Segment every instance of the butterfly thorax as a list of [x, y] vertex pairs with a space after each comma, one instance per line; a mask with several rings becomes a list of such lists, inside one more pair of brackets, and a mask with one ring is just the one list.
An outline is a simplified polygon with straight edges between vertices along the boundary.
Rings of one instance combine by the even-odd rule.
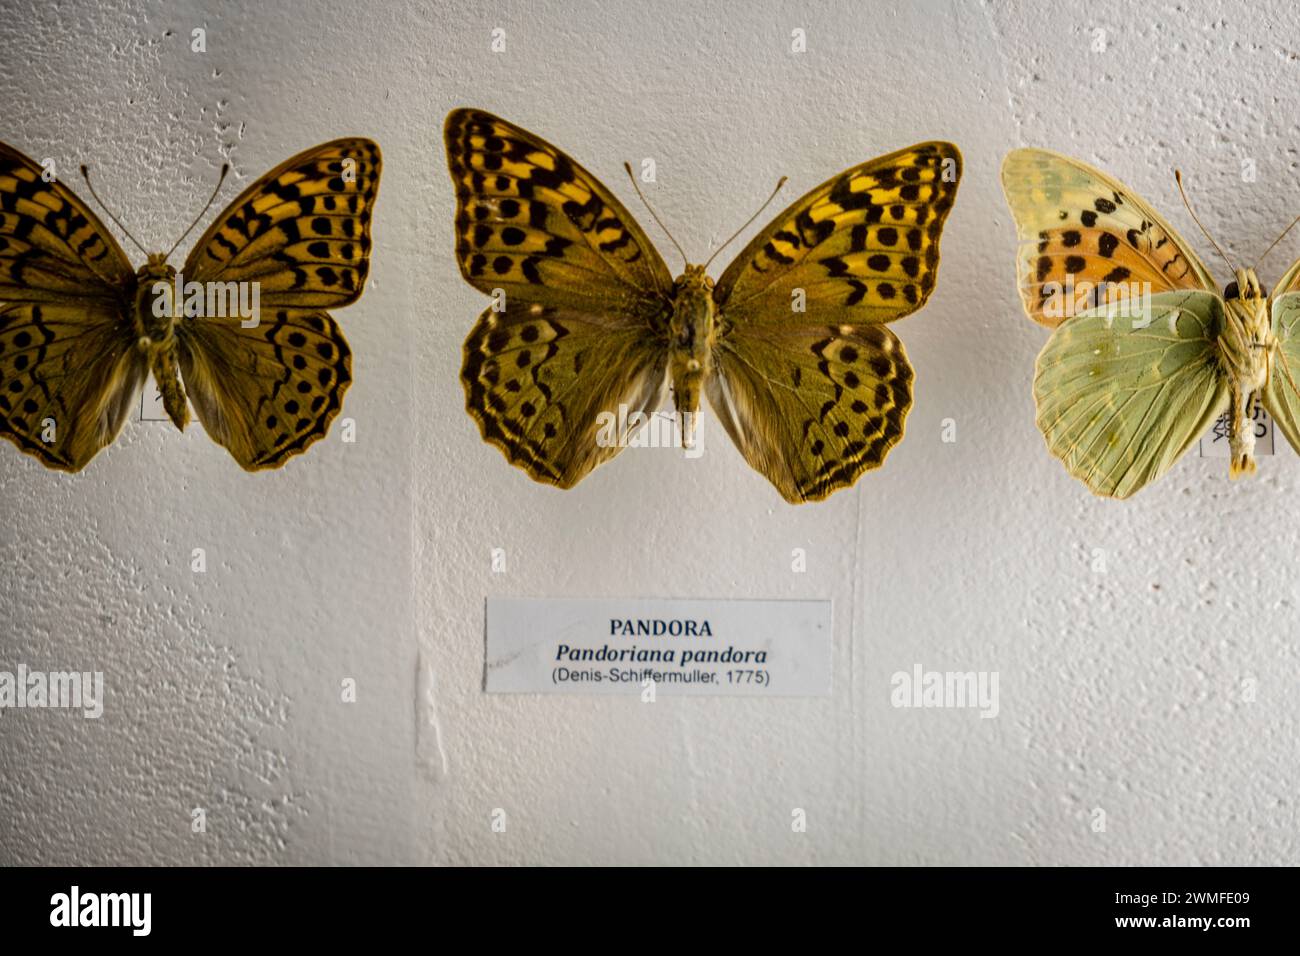
[[150, 254], [147, 261], [138, 271], [132, 319], [137, 338], [137, 348], [144, 353], [169, 417], [182, 431], [188, 422], [188, 406], [185, 393], [180, 380], [175, 329], [177, 316], [182, 306], [181, 297], [174, 294], [176, 271], [167, 261], [163, 253]]
[[673, 292], [673, 312], [669, 324], [669, 368], [676, 409], [682, 421], [684, 440], [689, 448], [693, 443], [694, 421], [698, 411], [702, 386], [712, 367], [712, 357], [717, 337], [716, 309], [713, 294], [714, 280], [704, 273], [704, 267], [687, 264], [685, 273], [675, 280]]
[[1253, 269], [1237, 269], [1235, 280], [1224, 291], [1225, 321], [1223, 332], [1217, 340], [1219, 362], [1229, 381], [1231, 390], [1230, 475], [1234, 477], [1256, 471], [1253, 453], [1255, 438], [1253, 411], [1268, 383], [1277, 342], [1271, 328], [1268, 300]]
[[144, 349], [170, 342], [174, 337], [174, 327], [177, 311], [173, 293], [176, 271], [161, 254], [151, 254], [147, 262], [137, 271], [134, 309], [132, 317], [140, 348]]

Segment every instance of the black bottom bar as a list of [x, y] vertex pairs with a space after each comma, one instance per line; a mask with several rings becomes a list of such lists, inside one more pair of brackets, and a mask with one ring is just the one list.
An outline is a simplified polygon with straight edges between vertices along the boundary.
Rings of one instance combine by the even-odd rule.
[[840, 869], [620, 870], [613, 874], [573, 869], [540, 872], [518, 869], [33, 869], [0, 870], [6, 944], [33, 936], [134, 941], [132, 937], [211, 944], [373, 940], [424, 933], [431, 946], [450, 942], [452, 928], [485, 933], [482, 943], [500, 945], [505, 934], [535, 945], [574, 943], [574, 934], [613, 943], [641, 936], [663, 942], [719, 935], [730, 942], [767, 936], [775, 929], [823, 933], [835, 925], [865, 939], [910, 936], [926, 948], [945, 941], [1133, 941], [1147, 945], [1204, 939], [1226, 946], [1262, 941], [1288, 929], [1293, 873], [1280, 869]]

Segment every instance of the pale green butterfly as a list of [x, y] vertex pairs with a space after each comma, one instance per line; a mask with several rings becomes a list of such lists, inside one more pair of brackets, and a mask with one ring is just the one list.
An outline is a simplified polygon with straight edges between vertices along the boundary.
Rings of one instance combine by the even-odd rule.
[[1255, 472], [1253, 413], [1261, 403], [1293, 446], [1300, 451], [1300, 393], [1290, 371], [1300, 367], [1300, 260], [1288, 270], [1269, 297], [1264, 295], [1254, 269], [1233, 269], [1235, 277], [1221, 295], [1209, 271], [1176, 231], [1127, 186], [1077, 160], [1036, 148], [1009, 152], [1002, 166], [1003, 185], [1018, 231], [1017, 278], [1028, 316], [1055, 331], [1038, 357], [1034, 385], [1038, 424], [1052, 453], [1097, 495], [1125, 499], [1163, 474], [1218, 417], [1229, 411], [1230, 476]]

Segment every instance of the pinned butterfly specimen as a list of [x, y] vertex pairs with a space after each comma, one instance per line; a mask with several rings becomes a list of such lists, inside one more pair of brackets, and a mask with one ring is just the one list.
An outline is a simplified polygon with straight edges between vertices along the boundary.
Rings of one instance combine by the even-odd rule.
[[1052, 453], [1097, 495], [1125, 499], [1162, 475], [1225, 412], [1229, 413], [1230, 477], [1255, 472], [1253, 414], [1261, 402], [1294, 447], [1300, 450], [1300, 396], [1291, 369], [1300, 370], [1300, 261], [1288, 270], [1269, 296], [1264, 293], [1254, 269], [1238, 269], [1222, 294], [1206, 267], [1186, 243], [1148, 204], [1121, 183], [1077, 160], [1036, 148], [1009, 152], [1002, 169], [1003, 186], [1018, 229], [1017, 279], [1029, 317], [1055, 330], [1038, 357], [1034, 386], [1038, 424]]
[[[302, 152], [254, 182], [212, 224], [178, 271], [156, 252], [136, 271], [98, 217], [46, 169], [11, 147], [0, 143], [0, 434], [50, 468], [76, 473], [117, 436], [148, 373], [152, 372], [169, 419], [182, 430], [189, 421], [187, 395], [206, 431], [248, 471], [278, 467], [325, 434], [351, 380], [351, 351], [327, 309], [348, 305], [360, 297], [369, 269], [371, 218], [381, 168], [380, 149], [368, 139], [339, 139]], [[231, 314], [232, 296], [257, 306], [246, 314]]]
[[619, 415], [619, 421], [640, 422], [659, 406], [670, 381], [685, 446], [690, 447], [702, 392], [744, 457], [791, 503], [823, 499], [881, 463], [901, 436], [912, 397], [912, 368], [887, 324], [922, 307], [935, 285], [940, 234], [957, 189], [961, 156], [951, 143], [924, 143], [872, 160], [841, 173], [795, 202], [755, 237], [715, 284], [704, 266], [689, 264], [676, 280], [629, 212], [600, 181], [562, 151], [517, 126], [482, 111], [457, 108], [444, 123], [447, 158], [456, 194], [456, 256], [465, 281], [495, 298], [466, 338], [462, 376], [469, 411], [485, 439], [536, 480], [568, 489], [624, 447], [634, 424], [612, 441], [600, 441], [599, 423], [625, 408], [642, 415]]

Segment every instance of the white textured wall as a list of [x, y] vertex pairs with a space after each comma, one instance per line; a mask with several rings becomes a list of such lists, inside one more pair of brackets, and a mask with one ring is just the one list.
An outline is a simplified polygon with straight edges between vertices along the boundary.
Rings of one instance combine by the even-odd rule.
[[[301, 147], [342, 134], [372, 135], [385, 150], [372, 287], [339, 317], [357, 356], [344, 414], [358, 420], [358, 444], [327, 440], [279, 473], [248, 477], [202, 433], [137, 422], [80, 477], [59, 476], [0, 446], [0, 665], [105, 670], [110, 688], [102, 721], [49, 711], [0, 715], [0, 860], [26, 862], [467, 862], [1296, 863], [1300, 463], [1289, 449], [1261, 461], [1259, 478], [1229, 486], [1225, 461], [1187, 458], [1161, 483], [1128, 503], [1095, 501], [1048, 456], [1032, 421], [1031, 365], [1045, 334], [1022, 316], [1012, 283], [1013, 233], [996, 178], [1002, 153], [1019, 144], [1050, 146], [1100, 164], [1137, 188], [1204, 250], [1174, 191], [1171, 167], [1182, 167], [1203, 218], [1229, 252], [1249, 262], [1299, 209], [1300, 21], [1290, 2], [1167, 5], [986, 3], [653, 5], [640, 3], [418, 4], [145, 4], [118, 1], [26, 10], [0, 19], [0, 138], [35, 156], [94, 163], [100, 190], [150, 246], [169, 246], [228, 157], [243, 184]], [[789, 508], [717, 433], [702, 459], [630, 450], [567, 494], [532, 483], [479, 440], [457, 382], [461, 341], [486, 300], [460, 281], [451, 255], [453, 198], [439, 142], [442, 117], [454, 105], [484, 106], [564, 146], [627, 199], [622, 160], [657, 159], [656, 208], [696, 259], [747, 217], [782, 173], [793, 196], [864, 158], [927, 138], [952, 138], [966, 153], [965, 179], [945, 234], [939, 286], [926, 310], [896, 325], [917, 370], [916, 406], [886, 467], [823, 504]], [[483, 599], [487, 596], [829, 597], [835, 601], [835, 696], [801, 700], [490, 696], [482, 693]], [[890, 675], [913, 666], [1000, 672], [1001, 714], [891, 708]], [[196, 57], [183, 41], [195, 25], [208, 27], [209, 53]], [[1274, 279], [1300, 246], [1293, 240], [1262, 271]], [[189, 834], [191, 807], [209, 808], [208, 834]], [[339, 703], [339, 680], [358, 679], [359, 703]], [[209, 572], [189, 572], [191, 548], [207, 548]], [[508, 574], [490, 573], [491, 548], [507, 549]], [[807, 549], [809, 573], [790, 573], [793, 547]], [[794, 27], [808, 31], [808, 53], [788, 52]], [[808, 833], [790, 832], [791, 808], [807, 810]], [[506, 29], [506, 52], [488, 51], [493, 27]], [[957, 420], [957, 443], [939, 441], [944, 418]], [[508, 812], [507, 833], [490, 831], [493, 809]], [[1106, 833], [1090, 829], [1093, 808], [1107, 812]], [[1258, 181], [1242, 182], [1242, 159], [1256, 161]], [[1243, 700], [1242, 679], [1257, 679], [1257, 700]]]

